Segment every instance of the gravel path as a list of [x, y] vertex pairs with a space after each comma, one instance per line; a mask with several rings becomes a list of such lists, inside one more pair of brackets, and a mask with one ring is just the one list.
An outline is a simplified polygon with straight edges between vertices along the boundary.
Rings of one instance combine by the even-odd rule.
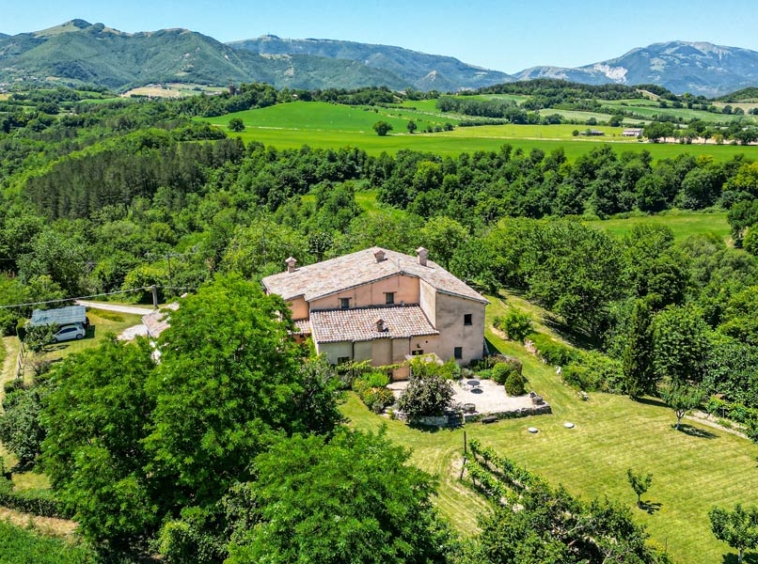
[[75, 303], [89, 308], [128, 314], [145, 315], [156, 311], [152, 308], [134, 306], [130, 306], [111, 304], [104, 302], [82, 301], [78, 299]]

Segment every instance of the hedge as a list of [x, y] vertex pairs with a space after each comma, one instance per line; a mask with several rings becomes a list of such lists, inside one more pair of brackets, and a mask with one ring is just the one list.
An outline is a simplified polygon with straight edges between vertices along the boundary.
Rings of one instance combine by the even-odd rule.
[[60, 518], [64, 519], [72, 517], [71, 513], [66, 510], [62, 502], [55, 498], [54, 494], [49, 490], [29, 489], [31, 490], [16, 490], [13, 483], [9, 480], [5, 478], [0, 478], [0, 505], [12, 509], [42, 517]]

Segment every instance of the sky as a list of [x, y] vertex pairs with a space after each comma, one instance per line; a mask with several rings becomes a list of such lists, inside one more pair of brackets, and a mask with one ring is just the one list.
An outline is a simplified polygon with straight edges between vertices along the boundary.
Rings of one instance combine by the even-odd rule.
[[703, 41], [758, 51], [758, 4], [753, 0], [548, 0], [136, 0], [121, 2], [108, 0], [0, 0], [0, 33], [14, 34], [44, 29], [77, 18], [129, 32], [150, 31], [166, 28], [188, 28], [224, 42], [272, 34], [287, 38], [322, 38], [394, 45], [428, 53], [453, 56], [467, 63], [511, 73], [537, 65], [574, 67], [618, 57], [633, 48], [670, 40]]

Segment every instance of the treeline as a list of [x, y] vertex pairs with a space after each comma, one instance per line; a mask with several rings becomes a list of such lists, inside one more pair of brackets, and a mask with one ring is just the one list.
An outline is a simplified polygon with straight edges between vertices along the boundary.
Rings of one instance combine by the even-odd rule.
[[[517, 94], [564, 99], [596, 98], [606, 100], [614, 100], [636, 98], [642, 98], [643, 94], [639, 90], [642, 86], [633, 87], [619, 84], [588, 85], [556, 79], [537, 79], [526, 81], [522, 81], [491, 86], [469, 92], [470, 95], [483, 94]], [[661, 94], [669, 92], [661, 87], [655, 87]]]
[[501, 118], [507, 120], [508, 123], [521, 124], [529, 123], [532, 116], [529, 115], [514, 102], [508, 100], [496, 99], [477, 99], [469, 98], [444, 96], [440, 97], [436, 105], [438, 109], [444, 112], [454, 112], [471, 116], [490, 118]]

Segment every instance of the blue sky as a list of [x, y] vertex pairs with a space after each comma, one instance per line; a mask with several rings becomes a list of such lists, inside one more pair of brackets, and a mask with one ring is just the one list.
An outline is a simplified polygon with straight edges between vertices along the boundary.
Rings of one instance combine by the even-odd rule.
[[632, 48], [669, 40], [709, 41], [718, 44], [758, 50], [758, 7], [754, 0], [632, 0], [327, 0], [134, 0], [127, 2], [104, 0], [0, 0], [0, 32], [12, 34], [42, 29], [76, 18], [102, 23], [126, 32], [147, 31], [172, 27], [188, 28], [224, 41], [251, 38], [268, 33], [291, 38], [326, 38], [395, 45], [429, 53], [450, 55], [469, 63], [512, 73], [534, 65], [579, 66], [619, 56]]

